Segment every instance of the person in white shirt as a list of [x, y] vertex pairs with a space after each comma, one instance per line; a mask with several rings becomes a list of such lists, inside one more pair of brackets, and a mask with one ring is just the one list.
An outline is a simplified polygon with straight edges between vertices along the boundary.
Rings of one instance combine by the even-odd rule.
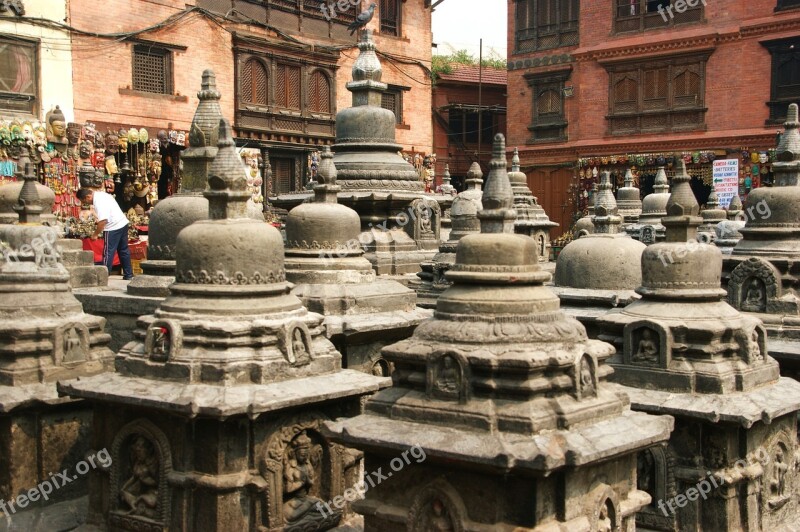
[[94, 241], [102, 233], [104, 238], [103, 261], [110, 273], [113, 266], [114, 253], [118, 254], [123, 272], [123, 280], [131, 280], [133, 275], [130, 252], [128, 245], [128, 220], [113, 196], [103, 191], [83, 188], [77, 192], [77, 197], [85, 205], [92, 205], [97, 215], [98, 220], [94, 234], [89, 237]]

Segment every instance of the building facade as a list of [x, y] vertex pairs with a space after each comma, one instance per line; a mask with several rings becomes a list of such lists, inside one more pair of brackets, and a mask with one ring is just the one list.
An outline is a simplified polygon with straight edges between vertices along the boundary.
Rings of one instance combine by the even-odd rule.
[[438, 73], [433, 93], [433, 116], [434, 152], [436, 156], [436, 168], [437, 184], [447, 164], [454, 184], [463, 183], [470, 166], [474, 162], [479, 161], [483, 170], [487, 174], [493, 138], [496, 133], [506, 134], [506, 71], [484, 66], [479, 73], [478, 66], [453, 64], [449, 73]]
[[[146, 1], [114, 0], [104, 3], [105, 17], [97, 17], [96, 4], [83, 0], [73, 0], [69, 5], [71, 26], [84, 31], [103, 33], [104, 38], [73, 32], [76, 122], [90, 121], [103, 130], [134, 125], [151, 129], [151, 135], [162, 129], [188, 130], [196, 105], [195, 94], [204, 69], [210, 68], [215, 71], [218, 89], [226, 96], [221, 102], [224, 117], [232, 121], [237, 144], [265, 169], [269, 160], [273, 178], [263, 183], [269, 196], [300, 189], [312, 176], [312, 156], [321, 146], [334, 141], [334, 119], [337, 109], [350, 104], [350, 94], [344, 87], [357, 54], [356, 35], [349, 35], [348, 26], [369, 2], [348, 1], [345, 10], [338, 10], [342, 3], [301, 0], [200, 0], [189, 2], [173, 0]], [[379, 50], [383, 50], [384, 80], [390, 86], [383, 103], [397, 114], [397, 138], [406, 150], [429, 153], [432, 146], [432, 128], [429, 120], [411, 120], [418, 116], [427, 116], [431, 107], [430, 59], [431, 38], [430, 5], [426, 0], [381, 0], [368, 27], [374, 30]]]
[[647, 0], [509, 0], [508, 68], [509, 146], [520, 145], [523, 171], [527, 173], [532, 188], [551, 217], [565, 228], [586, 206], [594, 175], [609, 169], [620, 187], [627, 167], [633, 166], [643, 193], [650, 193], [658, 164], [666, 165], [671, 176], [670, 164], [678, 156], [687, 162], [695, 195], [704, 204], [713, 179], [713, 160], [738, 160], [740, 194], [746, 194], [750, 188], [770, 183], [772, 149], [776, 144], [776, 132], [790, 102], [800, 100], [800, 8], [798, 0], [765, 0], [725, 2], [688, 1], [675, 3]]

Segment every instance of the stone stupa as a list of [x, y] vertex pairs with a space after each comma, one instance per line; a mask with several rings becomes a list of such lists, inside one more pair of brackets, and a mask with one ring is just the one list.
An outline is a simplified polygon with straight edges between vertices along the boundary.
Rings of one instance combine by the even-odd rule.
[[[651, 530], [776, 530], [785, 525], [798, 522], [797, 415], [800, 408], [800, 382], [780, 377], [778, 364], [768, 353], [767, 333], [759, 319], [738, 312], [724, 301], [725, 291], [719, 287], [723, 256], [717, 247], [697, 241], [696, 228], [703, 222], [682, 161], [673, 180], [673, 187], [663, 224], [666, 228], [666, 242], [649, 245], [642, 257], [642, 285], [636, 290], [643, 298], [600, 319], [604, 331], [600, 338], [617, 344], [617, 354], [608, 361], [615, 368], [612, 378], [630, 398], [632, 409], [651, 414], [668, 414], [675, 417], [675, 429], [666, 448], [655, 448], [639, 453], [637, 486], [651, 495], [653, 502], [637, 515], [637, 523]], [[685, 496], [694, 489], [694, 498]]]
[[723, 255], [730, 255], [738, 242], [742, 239], [742, 234], [738, 231], [745, 226], [745, 219], [742, 202], [738, 194], [734, 194], [727, 211], [727, 220], [718, 222], [715, 227], [716, 236], [714, 240], [714, 244], [719, 247]]
[[780, 362], [782, 371], [788, 374], [800, 376], [800, 273], [796, 267], [800, 262], [800, 136], [797, 104], [791, 104], [788, 109], [785, 131], [777, 150], [777, 160], [771, 164], [775, 182], [773, 187], [761, 187], [754, 189], [748, 194], [744, 208], [745, 226], [739, 229], [742, 237], [724, 262], [722, 278], [727, 290], [729, 303], [738, 310], [754, 313], [763, 321], [770, 335], [771, 354]]
[[438, 249], [441, 223], [441, 209], [437, 201], [424, 195], [424, 185], [413, 166], [400, 156], [401, 146], [395, 141], [396, 122], [394, 113], [381, 107], [381, 96], [388, 86], [381, 81], [382, 69], [370, 30], [364, 29], [358, 44], [360, 53], [352, 68], [352, 80], [345, 85], [352, 94], [352, 106], [338, 112], [336, 118], [336, 140], [333, 149], [339, 184], [342, 189], [338, 194], [338, 201], [355, 210], [360, 216], [362, 233], [360, 240], [366, 257], [379, 275], [394, 275], [413, 274], [419, 271], [420, 262], [433, 257]]
[[330, 148], [325, 146], [322, 153], [317, 176], [319, 184], [314, 188], [315, 202], [298, 205], [287, 216], [285, 229], [287, 242], [286, 257], [286, 279], [295, 285], [292, 291], [309, 310], [326, 316], [323, 324], [326, 336], [332, 341], [344, 358], [345, 367], [383, 376], [389, 376], [389, 364], [381, 357], [381, 349], [388, 344], [408, 337], [422, 320], [429, 318], [431, 313], [417, 307], [414, 291], [393, 280], [377, 278], [359, 243], [360, 223], [358, 215], [354, 210], [337, 203], [337, 174]]
[[597, 338], [596, 319], [613, 308], [622, 307], [639, 298], [635, 290], [641, 283], [641, 257], [646, 246], [630, 238], [621, 228], [623, 219], [618, 212], [617, 202], [613, 196], [609, 172], [605, 171], [601, 173], [601, 182], [595, 198], [593, 221], [594, 232], [571, 242], [561, 251], [556, 263], [553, 291], [559, 296], [563, 310], [577, 319], [585, 326], [590, 337]]
[[[90, 453], [89, 432], [93, 422], [90, 404], [59, 397], [56, 380], [85, 377], [113, 369], [113, 352], [107, 347], [111, 337], [103, 331], [106, 323], [103, 318], [86, 314], [71, 292], [69, 273], [62, 263], [58, 245], [60, 234], [55, 228], [40, 224], [46, 209], [37, 191], [34, 165], [28, 162], [23, 169], [25, 179], [15, 209], [19, 217], [19, 224], [0, 224], [0, 245], [3, 255], [0, 265], [0, 401], [0, 500], [12, 504], [56, 471], [71, 470]], [[87, 488], [86, 478], [77, 476], [61, 490], [52, 490], [49, 499], [15, 507], [4, 506], [4, 514], [24, 529], [28, 521], [20, 515], [24, 507], [33, 512], [44, 506], [85, 496]], [[74, 513], [61, 511], [57, 521], [68, 530], [76, 525]]]
[[538, 261], [543, 262], [548, 262], [550, 253], [550, 228], [559, 227], [557, 223], [551, 221], [528, 186], [526, 174], [520, 171], [520, 161], [518, 148], [514, 148], [511, 170], [509, 176], [514, 196], [514, 208], [517, 213], [517, 219], [514, 225], [516, 233], [532, 237], [537, 243]]
[[727, 221], [727, 211], [720, 206], [716, 191], [713, 186], [706, 204], [706, 208], [699, 212], [704, 222], [698, 227], [697, 234], [701, 242], [712, 244], [717, 235], [716, 228], [719, 223]]
[[598, 190], [598, 183], [594, 182], [592, 185], [592, 192], [588, 200], [587, 214], [576, 221], [573, 227], [573, 231], [574, 239], [577, 239], [583, 236], [590, 234], [594, 231], [592, 220], [594, 213], [594, 206], [595, 200]]
[[481, 199], [482, 172], [478, 163], [474, 161], [469, 169], [465, 183], [466, 189], [454, 198], [451, 209], [451, 229], [448, 240], [440, 244], [439, 251], [430, 261], [421, 262], [421, 272], [417, 274], [420, 279], [418, 283], [412, 284], [417, 294], [417, 305], [424, 308], [435, 308], [437, 299], [452, 283], [446, 278], [445, 274], [454, 263], [456, 250], [459, 240], [468, 234], [480, 232], [480, 226], [477, 214], [482, 208]]
[[[635, 453], [669, 438], [673, 419], [631, 412], [626, 398], [610, 390], [605, 380], [611, 370], [603, 363], [614, 347], [587, 337], [581, 324], [560, 312], [558, 298], [543, 284], [549, 277], [537, 260], [537, 243], [530, 237], [514, 233], [513, 195], [506, 168], [503, 136], [497, 134], [479, 215], [482, 233], [463, 236], [458, 245], [456, 262], [446, 274], [455, 284], [439, 297], [434, 318], [421, 324], [411, 338], [383, 349], [386, 358], [395, 363], [394, 386], [371, 397], [362, 416], [326, 423], [329, 438], [366, 451], [366, 471], [391, 467], [391, 480], [371, 487], [353, 509], [364, 515], [364, 530], [633, 530], [636, 511], [650, 503], [650, 496], [635, 488]], [[415, 446], [424, 450], [424, 459], [396, 468], [401, 451]]]
[[634, 185], [634, 178], [632, 170], [628, 167], [624, 177], [624, 186], [617, 189], [617, 203], [619, 214], [623, 219], [623, 224], [635, 224], [639, 222], [639, 218], [642, 212], [643, 205], [640, 195], [640, 189]]
[[666, 216], [666, 206], [670, 196], [670, 187], [664, 167], [659, 165], [656, 175], [654, 185], [654, 192], [644, 197], [642, 201], [642, 211], [639, 217], [638, 223], [627, 226], [626, 231], [632, 237], [648, 245], [665, 238], [665, 229], [661, 222], [661, 218]]
[[276, 228], [248, 217], [248, 191], [243, 163], [237, 153], [228, 123], [220, 122], [218, 151], [210, 168], [206, 193], [209, 207], [208, 220], [198, 221], [181, 231], [176, 242], [176, 282], [170, 286], [170, 294], [154, 314], [141, 317], [137, 338], [118, 353], [115, 373], [58, 383], [60, 393], [92, 400], [95, 411], [94, 447], [109, 449], [113, 462], [108, 471], [94, 471], [91, 477], [89, 523], [117, 530], [327, 530], [338, 525], [343, 512], [320, 513], [316, 505], [342, 496], [344, 488], [359, 479], [360, 456], [328, 441], [319, 433], [324, 420], [358, 414], [362, 397], [389, 384], [388, 380], [341, 368], [341, 356], [323, 333], [323, 316], [308, 312], [286, 283], [282, 237]]

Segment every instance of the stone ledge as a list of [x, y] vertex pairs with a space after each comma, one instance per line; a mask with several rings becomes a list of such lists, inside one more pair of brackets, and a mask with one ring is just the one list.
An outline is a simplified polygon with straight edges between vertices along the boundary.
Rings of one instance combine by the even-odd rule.
[[41, 383], [18, 386], [0, 386], [0, 414], [7, 414], [17, 409], [34, 407], [42, 405], [55, 405], [68, 403], [74, 401], [74, 399], [59, 396], [55, 382], [49, 383]]
[[346, 420], [325, 422], [324, 434], [345, 445], [380, 454], [391, 454], [418, 445], [423, 448], [430, 460], [451, 465], [455, 462], [477, 468], [503, 472], [524, 470], [530, 473], [547, 474], [563, 467], [574, 467], [593, 463], [638, 450], [669, 439], [675, 421], [669, 416], [653, 416], [639, 412], [625, 411], [620, 416], [568, 430], [547, 431], [529, 436], [475, 431], [397, 420], [375, 415], [365, 414]]
[[219, 386], [203, 384], [189, 384], [123, 376], [116, 373], [110, 373], [58, 383], [59, 394], [111, 403], [157, 409], [189, 417], [201, 416], [222, 419], [237, 415], [256, 416], [260, 414], [342, 398], [369, 394], [390, 386], [392, 379], [372, 376], [353, 370], [343, 370], [330, 374], [284, 381], [277, 383], [258, 385]]
[[703, 420], [714, 423], [734, 423], [748, 429], [758, 422], [769, 424], [775, 419], [782, 416], [796, 413], [800, 408], [800, 383], [791, 378], [781, 377], [776, 383], [764, 386], [748, 392], [738, 392], [722, 394], [703, 394], [681, 393], [638, 389], [614, 383], [609, 384], [629, 396], [632, 408], [653, 414], [666, 414]]

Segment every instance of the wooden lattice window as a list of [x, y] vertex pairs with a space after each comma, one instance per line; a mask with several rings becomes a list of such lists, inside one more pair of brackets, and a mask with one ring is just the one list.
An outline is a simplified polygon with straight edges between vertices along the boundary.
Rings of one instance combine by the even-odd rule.
[[402, 0], [380, 0], [380, 33], [400, 37], [402, 4]]
[[381, 100], [381, 107], [390, 110], [395, 114], [396, 120], [396, 124], [403, 124], [403, 99], [402, 90], [390, 88], [382, 93]]
[[770, 41], [762, 43], [769, 51], [771, 55], [771, 93], [770, 100], [767, 104], [770, 110], [769, 118], [766, 123], [770, 125], [781, 124], [786, 118], [789, 104], [800, 102], [800, 37], [792, 37], [792, 38]]
[[669, 27], [679, 24], [699, 22], [703, 19], [703, 2], [697, 1], [697, 5], [691, 6], [684, 0], [677, 1], [669, 0], [614, 0], [615, 6], [614, 28], [616, 32], [640, 31], [652, 29]]
[[687, 130], [702, 128], [704, 124], [705, 109], [704, 104], [704, 89], [705, 67], [707, 56], [701, 58], [689, 57], [661, 60], [638, 64], [609, 66], [609, 120], [611, 133], [630, 133]]
[[276, 67], [275, 86], [275, 102], [276, 106], [292, 109], [300, 110], [301, 106], [301, 72], [299, 66], [284, 64], [279, 63]]
[[243, 103], [260, 105], [264, 106], [268, 105], [268, 80], [267, 69], [261, 61], [255, 58], [249, 58], [242, 68], [240, 85], [241, 89], [241, 98]]
[[311, 112], [324, 113], [331, 113], [331, 95], [329, 78], [324, 74], [317, 70], [310, 76], [308, 93], [309, 101], [309, 109]]
[[272, 188], [273, 194], [278, 195], [290, 192], [294, 189], [294, 159], [290, 158], [277, 158], [271, 158], [270, 165], [271, 163], [273, 184]]
[[517, 53], [575, 45], [578, 43], [579, 0], [517, 0], [516, 4], [515, 23], [516, 49]]
[[0, 38], [0, 109], [9, 111], [36, 114], [38, 107], [38, 83], [37, 44], [29, 43], [16, 38], [12, 40]]
[[525, 77], [533, 93], [533, 104], [532, 123], [528, 128], [533, 134], [532, 141], [544, 141], [565, 140], [567, 124], [564, 106], [564, 86], [571, 73], [570, 69], [565, 71], [539, 74], [530, 74]]
[[133, 90], [161, 94], [172, 94], [172, 53], [168, 49], [150, 45], [136, 44], [133, 48], [133, 78], [132, 82]]

